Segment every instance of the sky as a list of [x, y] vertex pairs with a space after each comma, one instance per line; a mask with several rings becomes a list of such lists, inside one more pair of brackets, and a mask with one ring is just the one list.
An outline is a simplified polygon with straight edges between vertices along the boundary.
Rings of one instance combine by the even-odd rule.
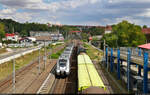
[[56, 24], [78, 25], [109, 25], [116, 24], [122, 21], [123, 20], [127, 20], [131, 23], [137, 24], [140, 25], [145, 25], [150, 26], [150, 0], [0, 0], [0, 18], [11, 19], [22, 23], [29, 22], [47, 23]]

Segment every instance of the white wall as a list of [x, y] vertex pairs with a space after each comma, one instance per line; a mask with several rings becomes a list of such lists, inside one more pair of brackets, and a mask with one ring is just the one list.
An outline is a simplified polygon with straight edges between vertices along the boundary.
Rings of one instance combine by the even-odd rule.
[[107, 30], [106, 29], [105, 34], [108, 34], [112, 32], [113, 31]]
[[40, 48], [33, 48], [33, 49], [25, 51], [21, 53], [18, 53], [12, 56], [10, 56], [6, 58], [0, 59], [0, 64], [7, 62], [15, 58], [21, 57], [23, 55], [30, 53], [34, 51], [36, 51]]

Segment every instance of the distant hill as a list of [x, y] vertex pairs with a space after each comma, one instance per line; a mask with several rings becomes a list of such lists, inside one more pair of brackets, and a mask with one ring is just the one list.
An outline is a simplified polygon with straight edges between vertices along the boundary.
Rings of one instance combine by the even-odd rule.
[[59, 32], [63, 34], [65, 37], [66, 33], [68, 34], [66, 35], [70, 34], [68, 32], [73, 31], [83, 31], [87, 33], [91, 33], [91, 35], [93, 35], [102, 34], [97, 32], [104, 32], [104, 28], [106, 27], [102, 26], [90, 26], [74, 25], [62, 25], [64, 26], [56, 25], [52, 25], [50, 28], [47, 24], [33, 23], [27, 23], [29, 22], [24, 23], [20, 23], [15, 21], [11, 19], [0, 19], [0, 23], [1, 21], [5, 26], [5, 33], [11, 33], [16, 32], [20, 34], [22, 36], [29, 36], [30, 33], [28, 32], [33, 31], [44, 31], [55, 32], [59, 30]]

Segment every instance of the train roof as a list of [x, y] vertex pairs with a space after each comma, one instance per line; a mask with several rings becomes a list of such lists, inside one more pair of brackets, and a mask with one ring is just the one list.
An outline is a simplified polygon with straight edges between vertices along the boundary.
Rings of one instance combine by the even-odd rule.
[[67, 58], [71, 55], [67, 54], [63, 54], [59, 57], [62, 58]]
[[79, 81], [78, 86], [78, 91], [81, 91], [86, 89], [92, 86], [102, 88], [105, 90], [106, 90], [106, 89], [105, 85], [104, 85], [102, 80], [97, 71], [91, 60], [89, 56], [84, 53], [80, 54], [78, 56], [78, 83]]
[[67, 54], [71, 54], [71, 51], [66, 51], [66, 50], [62, 53]]

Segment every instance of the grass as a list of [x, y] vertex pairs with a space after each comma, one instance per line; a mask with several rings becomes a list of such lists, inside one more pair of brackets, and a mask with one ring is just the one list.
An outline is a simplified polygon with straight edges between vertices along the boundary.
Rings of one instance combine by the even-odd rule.
[[[35, 51], [29, 54], [27, 54], [16, 59], [15, 60], [15, 69], [17, 70], [28, 64], [33, 60], [37, 58], [39, 55], [39, 51]], [[10, 61], [2, 64], [0, 64], [0, 80], [4, 79], [5, 78], [12, 73], [13, 69], [13, 63], [12, 65], [13, 61]], [[41, 49], [41, 50], [40, 54], [43, 55], [44, 55], [44, 49]], [[48, 52], [50, 52], [50, 49], [48, 48], [45, 50]], [[56, 48], [58, 46], [60, 45], [58, 45], [55, 47], [53, 47], [53, 49]]]
[[[104, 54], [91, 46], [85, 43], [83, 45], [87, 50], [86, 51], [89, 56], [90, 56], [91, 60], [96, 60], [94, 61], [99, 62], [100, 59], [102, 59], [103, 55]], [[103, 65], [102, 67], [102, 64], [99, 65], [101, 66], [104, 73], [108, 80], [111, 85], [114, 92], [115, 93], [124, 93], [117, 87], [116, 86], [112, 80], [111, 77], [109, 77], [106, 71], [106, 69]], [[116, 73], [110, 73], [115, 79], [119, 84], [120, 85], [126, 90], [125, 86], [126, 88], [126, 86], [124, 82], [120, 80], [117, 80], [117, 76]]]
[[47, 48], [48, 49], [53, 49], [60, 45], [62, 45], [62, 43], [61, 43], [54, 45], [50, 44]]
[[7, 52], [6, 48], [1, 48], [0, 50], [0, 54]]
[[95, 49], [91, 46], [85, 43], [83, 45], [86, 49], [86, 53], [88, 54], [91, 59], [91, 60], [100, 61], [98, 60], [102, 59], [103, 53]]
[[51, 59], [58, 59], [61, 54], [64, 50], [66, 48], [61, 49], [61, 50], [57, 52], [52, 54], [52, 55], [49, 56], [49, 59], [51, 56]]

